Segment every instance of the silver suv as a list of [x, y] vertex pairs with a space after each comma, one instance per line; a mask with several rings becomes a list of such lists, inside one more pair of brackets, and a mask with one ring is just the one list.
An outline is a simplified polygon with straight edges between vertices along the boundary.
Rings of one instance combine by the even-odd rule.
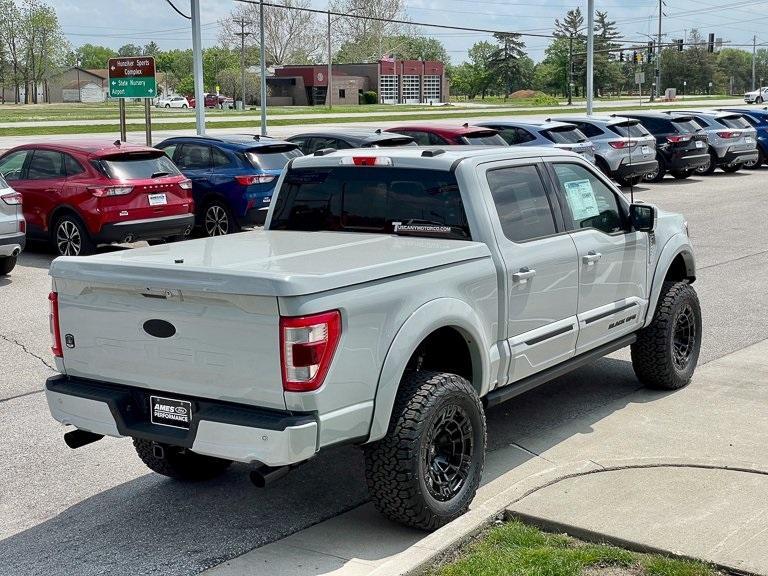
[[656, 139], [637, 120], [614, 115], [608, 116], [581, 116], [563, 117], [557, 119], [576, 125], [589, 139], [595, 147], [595, 163], [604, 173], [623, 185], [638, 184], [645, 174], [655, 172], [658, 168], [656, 157]]
[[693, 116], [694, 120], [706, 131], [709, 145], [710, 162], [696, 169], [696, 173], [703, 174], [711, 174], [718, 167], [727, 172], [735, 172], [742, 168], [745, 163], [754, 162], [758, 159], [757, 140], [757, 131], [740, 114], [731, 112], [709, 111], [687, 111], [671, 110], [666, 113], [673, 117], [686, 116]]
[[575, 125], [563, 122], [553, 121], [541, 122], [498, 119], [481, 122], [476, 124], [478, 126], [492, 128], [498, 131], [500, 136], [510, 145], [554, 147], [575, 152], [581, 155], [591, 162], [595, 163], [594, 145]]
[[7, 275], [15, 266], [17, 257], [25, 246], [25, 234], [26, 224], [22, 211], [22, 196], [10, 187], [0, 175], [0, 276]]

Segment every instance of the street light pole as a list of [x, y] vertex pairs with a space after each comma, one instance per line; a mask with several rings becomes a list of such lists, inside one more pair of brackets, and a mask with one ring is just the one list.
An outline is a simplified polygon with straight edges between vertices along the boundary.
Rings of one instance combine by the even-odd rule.
[[753, 38], [752, 66], [752, 90], [756, 90], [756, 35], [754, 35]]
[[332, 109], [332, 58], [331, 14], [330, 9], [327, 13], [327, 50], [328, 54], [327, 73], [327, 92], [326, 103], [328, 108]]
[[246, 75], [245, 68], [245, 40], [246, 36], [250, 35], [250, 32], [245, 32], [245, 25], [251, 23], [243, 19], [233, 21], [239, 24], [241, 29], [240, 33], [236, 33], [236, 35], [240, 36], [241, 42], [240, 67], [241, 67], [241, 98], [243, 109], [245, 106]]
[[264, 25], [264, 1], [260, 0], [259, 6], [260, 30], [260, 97], [261, 119], [261, 136], [267, 136], [267, 111], [266, 68], [265, 34]]
[[657, 37], [657, 53], [655, 73], [656, 79], [656, 93], [657, 99], [660, 99], [662, 87], [661, 84], [661, 60], [662, 44], [661, 46], [662, 30], [663, 4], [663, 0], [659, 0], [658, 34]]
[[569, 46], [568, 69], [567, 79], [568, 85], [567, 89], [568, 99], [568, 106], [572, 105], [573, 79], [573, 33], [571, 33], [569, 37]]
[[590, 116], [593, 114], [593, 84], [594, 62], [594, 0], [588, 0], [588, 9], [587, 20], [588, 24], [587, 41], [587, 69], [586, 73], [587, 107], [587, 115]]
[[200, 0], [191, 0], [192, 43], [193, 45], [193, 62], [194, 88], [196, 104], [195, 108], [196, 118], [196, 131], [198, 135], [205, 135], [205, 104], [203, 94], [203, 75], [202, 52], [201, 27]]

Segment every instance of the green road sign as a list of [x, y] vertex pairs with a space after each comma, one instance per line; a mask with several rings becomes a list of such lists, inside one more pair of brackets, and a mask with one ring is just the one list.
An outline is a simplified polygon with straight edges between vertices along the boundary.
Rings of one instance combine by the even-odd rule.
[[109, 98], [153, 98], [157, 96], [157, 91], [155, 73], [155, 62], [153, 57], [122, 57], [109, 59], [108, 68]]

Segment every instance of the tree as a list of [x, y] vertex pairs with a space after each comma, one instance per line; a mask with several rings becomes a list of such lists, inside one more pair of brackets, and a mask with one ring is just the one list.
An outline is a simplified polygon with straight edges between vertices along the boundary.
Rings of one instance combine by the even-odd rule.
[[[264, 6], [265, 55], [268, 65], [280, 65], [292, 63], [308, 63], [319, 57], [323, 52], [324, 45], [321, 25], [316, 15], [306, 11]], [[258, 39], [259, 7], [256, 3], [239, 6], [232, 12], [230, 17], [220, 22], [222, 28], [218, 39], [225, 48], [239, 51], [241, 46], [241, 28], [240, 21], [246, 21], [245, 32], [249, 34], [244, 40], [248, 53], [247, 63], [258, 62], [257, 47]], [[300, 8], [308, 8], [311, 4], [310, 0], [285, 0], [285, 5]]]
[[563, 20], [555, 19], [555, 26], [553, 34], [556, 38], [567, 38], [572, 36], [575, 38], [584, 38], [584, 19], [579, 7], [575, 9], [569, 10]]
[[527, 57], [524, 50], [525, 44], [520, 35], [513, 33], [495, 33], [494, 37], [500, 44], [490, 56], [487, 66], [490, 73], [503, 82], [504, 90], [504, 99], [506, 100], [509, 94], [513, 92], [515, 88], [523, 86], [523, 81], [529, 81], [533, 78], [523, 79], [522, 75], [523, 69], [520, 61], [523, 57]]
[[330, 5], [330, 10], [338, 13], [378, 18], [382, 20], [375, 20], [339, 17], [334, 21], [334, 35], [338, 38], [345, 38], [346, 49], [344, 53], [346, 61], [363, 62], [377, 61], [383, 56], [389, 53], [386, 39], [406, 33], [405, 27], [401, 24], [390, 20], [402, 20], [406, 18], [404, 0], [331, 0]]
[[[394, 36], [388, 36], [382, 40], [382, 55], [392, 55], [399, 59], [424, 60], [434, 60], [446, 63], [451, 61], [442, 43], [437, 39], [416, 35], [401, 34]], [[361, 62], [360, 54], [370, 53], [370, 47], [369, 41], [364, 41], [362, 46], [349, 42], [345, 42], [334, 56], [334, 62], [341, 63]]]
[[[237, 69], [239, 65], [240, 59], [239, 51], [236, 51], [221, 47], [211, 47], [203, 51], [203, 61], [204, 83], [206, 89], [211, 92], [215, 91], [215, 87], [218, 83], [217, 79], [220, 71], [231, 69]], [[230, 91], [229, 94], [235, 94]]]
[[142, 55], [142, 49], [141, 47], [131, 43], [129, 43], [122, 46], [118, 49], [118, 56], [124, 57], [137, 56]]
[[622, 46], [616, 42], [622, 37], [616, 26], [616, 22], [609, 20], [607, 12], [597, 10], [595, 16], [595, 23], [594, 27], [595, 37], [594, 84], [595, 89], [601, 94], [613, 87], [617, 92], [623, 83], [623, 72], [617, 57], [617, 52]]
[[141, 55], [146, 56], [156, 56], [160, 51], [160, 47], [153, 41], [151, 41], [145, 45], [141, 52]]
[[68, 49], [68, 44], [62, 33], [57, 16], [53, 8], [38, 0], [25, 0], [20, 11], [20, 34], [23, 62], [23, 80], [25, 88], [25, 103], [38, 103], [39, 88], [50, 75], [64, 63]]
[[6, 81], [14, 87], [14, 102], [18, 103], [20, 99], [20, 86], [22, 79], [23, 57], [24, 52], [23, 41], [21, 36], [22, 20], [22, 16], [21, 12], [13, 0], [0, 0], [0, 14], [4, 14], [0, 21], [0, 39], [6, 47], [6, 57], [9, 63], [8, 65], [10, 76]]
[[82, 68], [89, 69], [95, 69], [106, 68], [109, 59], [117, 56], [116, 52], [108, 47], [90, 44], [85, 44], [74, 50], [73, 57], [69, 59], [73, 64], [79, 61]]

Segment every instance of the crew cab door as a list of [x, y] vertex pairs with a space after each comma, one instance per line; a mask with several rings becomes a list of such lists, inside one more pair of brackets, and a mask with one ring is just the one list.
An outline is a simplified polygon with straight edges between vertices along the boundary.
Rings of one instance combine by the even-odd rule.
[[557, 188], [564, 219], [577, 250], [579, 286], [578, 305], [579, 334], [576, 349], [577, 354], [611, 341], [640, 327], [648, 304], [647, 293], [647, 270], [649, 234], [632, 231], [628, 225], [627, 204], [618, 191], [608, 184], [594, 171], [583, 164], [565, 161], [556, 161], [549, 166]]
[[481, 166], [485, 168], [483, 176], [490, 190], [489, 210], [496, 240], [504, 265], [502, 276], [506, 296], [501, 317], [506, 321], [506, 336], [511, 352], [511, 362], [508, 377], [509, 382], [517, 381], [574, 356], [577, 335], [578, 265], [576, 250], [572, 239], [565, 229], [555, 195], [550, 191], [547, 173], [543, 163], [529, 160], [518, 163], [491, 163]]

